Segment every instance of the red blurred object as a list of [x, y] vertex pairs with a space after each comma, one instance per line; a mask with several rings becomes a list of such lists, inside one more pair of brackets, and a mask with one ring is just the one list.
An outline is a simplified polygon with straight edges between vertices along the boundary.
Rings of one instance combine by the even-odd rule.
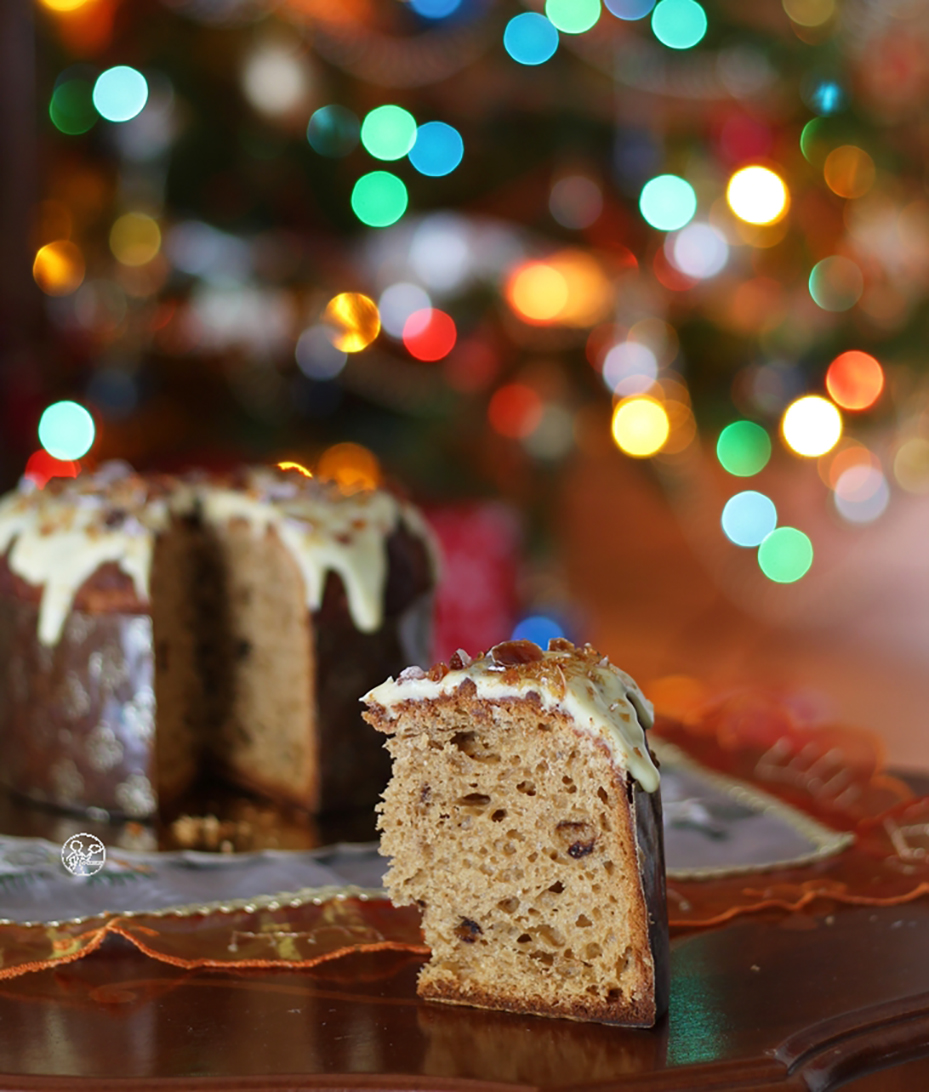
[[488, 409], [488, 418], [493, 428], [501, 435], [516, 439], [530, 435], [539, 423], [543, 412], [542, 400], [534, 389], [522, 383], [510, 383], [499, 388], [491, 398]]
[[23, 476], [34, 482], [39, 489], [43, 489], [50, 479], [58, 477], [76, 478], [80, 472], [80, 462], [74, 461], [57, 459], [44, 450], [38, 450], [31, 455], [27, 462]]
[[427, 510], [427, 517], [441, 544], [443, 559], [441, 576], [437, 595], [433, 659], [446, 661], [459, 647], [474, 655], [509, 637], [515, 625], [518, 610], [517, 581], [520, 557], [521, 533], [519, 519], [515, 510], [501, 503], [472, 503]]
[[764, 122], [744, 114], [731, 114], [723, 124], [718, 139], [719, 149], [725, 159], [733, 165], [744, 162], [765, 157], [770, 154], [773, 143], [771, 128]]
[[453, 319], [446, 312], [433, 308], [426, 308], [412, 313], [406, 321], [403, 332], [403, 343], [409, 353], [417, 359], [428, 362], [437, 361], [448, 355], [454, 347], [457, 339], [457, 330]]

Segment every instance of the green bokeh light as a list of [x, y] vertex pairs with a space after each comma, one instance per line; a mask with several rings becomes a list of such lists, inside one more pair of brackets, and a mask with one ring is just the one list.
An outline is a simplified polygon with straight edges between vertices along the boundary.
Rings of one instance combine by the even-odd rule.
[[581, 34], [591, 29], [597, 22], [601, 13], [601, 0], [546, 0], [545, 15], [559, 31], [569, 34]]
[[723, 429], [717, 441], [717, 457], [720, 463], [727, 472], [737, 477], [750, 477], [760, 472], [770, 459], [772, 447], [769, 435], [763, 427], [751, 421], [744, 420], [734, 422]]
[[690, 184], [678, 176], [670, 174], [664, 174], [651, 179], [643, 188], [639, 203], [641, 214], [652, 227], [664, 231], [675, 231], [685, 226], [694, 216], [697, 206], [696, 194]]
[[813, 267], [809, 279], [809, 292], [815, 303], [824, 310], [834, 312], [846, 311], [855, 305], [862, 294], [864, 285], [863, 276], [859, 267], [851, 260], [840, 255], [836, 255], [822, 260]]
[[408, 193], [405, 185], [397, 176], [385, 171], [375, 171], [364, 175], [357, 180], [352, 193], [351, 204], [357, 218], [370, 227], [386, 227], [396, 222], [402, 217], [408, 206]]
[[651, 21], [652, 30], [658, 40], [668, 48], [683, 50], [691, 48], [701, 41], [707, 30], [707, 16], [702, 6], [694, 0], [660, 0], [653, 11]]
[[772, 531], [761, 543], [758, 553], [758, 562], [765, 575], [771, 580], [778, 583], [792, 583], [803, 577], [810, 568], [813, 561], [813, 548], [810, 539], [802, 532], [794, 528], [785, 526]]
[[361, 141], [367, 151], [376, 158], [386, 161], [392, 161], [400, 159], [410, 151], [416, 140], [417, 125], [413, 115], [401, 107], [394, 105], [385, 105], [376, 108], [367, 114], [361, 126]]
[[89, 131], [99, 118], [92, 100], [93, 85], [84, 79], [76, 78], [67, 80], [56, 87], [51, 97], [49, 108], [50, 118], [58, 130], [69, 135], [78, 135]]

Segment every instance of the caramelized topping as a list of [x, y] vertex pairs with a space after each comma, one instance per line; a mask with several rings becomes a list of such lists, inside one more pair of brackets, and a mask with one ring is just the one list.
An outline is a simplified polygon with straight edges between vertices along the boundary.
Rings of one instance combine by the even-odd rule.
[[507, 641], [494, 646], [490, 651], [490, 655], [495, 663], [502, 666], [515, 666], [543, 661], [543, 650], [538, 645], [528, 640], [520, 639]]

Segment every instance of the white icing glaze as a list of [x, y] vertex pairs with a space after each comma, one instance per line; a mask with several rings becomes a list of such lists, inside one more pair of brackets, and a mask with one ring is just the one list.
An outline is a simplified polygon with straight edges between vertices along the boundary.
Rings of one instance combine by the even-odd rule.
[[[359, 630], [371, 633], [381, 625], [387, 568], [386, 538], [400, 523], [425, 542], [435, 570], [438, 561], [433, 537], [416, 510], [384, 491], [365, 491], [345, 497], [334, 487], [269, 470], [250, 470], [242, 488], [215, 488], [207, 482], [172, 482], [169, 491], [150, 499], [146, 481], [126, 468], [104, 465], [96, 476], [84, 476], [53, 489], [29, 492], [26, 486], [0, 500], [0, 556], [8, 551], [9, 568], [29, 584], [43, 587], [39, 611], [39, 640], [48, 647], [58, 642], [78, 589], [103, 563], [112, 562], [131, 578], [141, 601], [149, 599], [149, 580], [155, 537], [169, 524], [171, 513], [183, 514], [199, 508], [207, 522], [215, 524], [243, 518], [255, 534], [276, 533], [299, 567], [305, 585], [307, 609], [319, 608], [328, 572], [335, 571], [343, 580], [353, 621]], [[111, 517], [118, 508], [120, 516], [115, 524]]]
[[404, 703], [422, 701], [452, 695], [468, 679], [474, 681], [478, 700], [494, 701], [526, 698], [531, 692], [538, 695], [544, 710], [558, 710], [568, 715], [579, 729], [605, 741], [617, 765], [625, 768], [646, 792], [653, 792], [659, 787], [659, 773], [649, 754], [644, 730], [653, 726], [654, 710], [632, 678], [587, 647], [550, 648], [539, 661], [513, 666], [500, 665], [495, 659], [492, 651], [460, 669], [452, 669], [438, 680], [417, 669], [407, 669], [396, 681], [392, 677], [363, 696], [362, 702], [383, 708], [387, 717], [394, 720]]

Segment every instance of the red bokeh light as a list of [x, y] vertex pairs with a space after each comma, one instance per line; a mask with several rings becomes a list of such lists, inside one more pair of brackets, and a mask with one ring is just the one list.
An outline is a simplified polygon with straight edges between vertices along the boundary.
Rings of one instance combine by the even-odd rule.
[[23, 476], [34, 482], [39, 489], [43, 489], [51, 478], [59, 477], [76, 478], [80, 472], [80, 462], [74, 461], [57, 459], [44, 450], [38, 450], [31, 455], [27, 462]]
[[488, 418], [491, 425], [499, 434], [510, 438], [519, 439], [529, 436], [539, 424], [543, 411], [543, 403], [538, 393], [530, 387], [521, 383], [511, 383], [503, 386], [496, 391], [490, 401], [488, 408]]
[[841, 353], [830, 365], [826, 375], [826, 386], [830, 395], [837, 404], [847, 410], [863, 410], [869, 408], [878, 398], [884, 386], [884, 374], [880, 364], [872, 355], [856, 350]]
[[402, 337], [404, 346], [411, 355], [421, 361], [437, 361], [448, 355], [456, 343], [457, 331], [454, 321], [446, 312], [433, 308], [427, 308], [413, 312], [405, 322]]

